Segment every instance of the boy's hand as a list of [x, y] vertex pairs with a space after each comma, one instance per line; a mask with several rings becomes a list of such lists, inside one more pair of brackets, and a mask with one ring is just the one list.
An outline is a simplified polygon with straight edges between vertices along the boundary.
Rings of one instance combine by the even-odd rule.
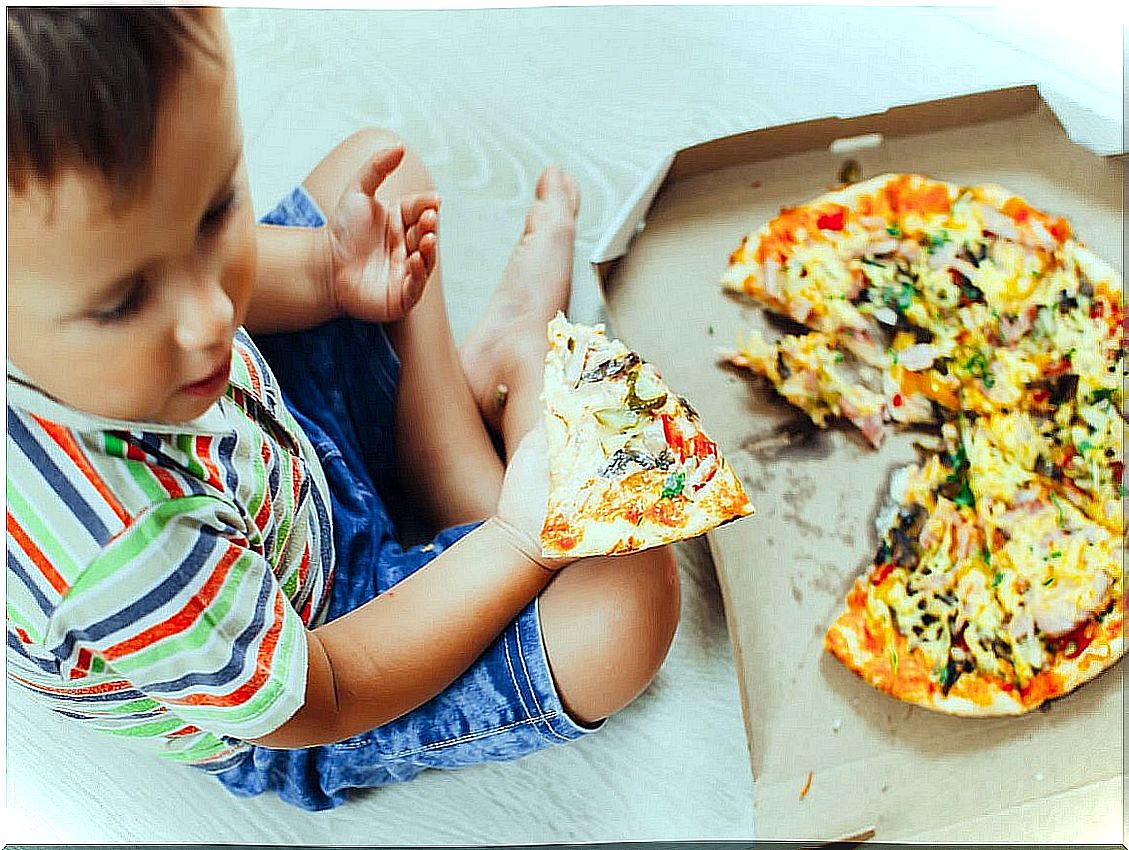
[[[530, 547], [540, 552], [540, 535], [546, 514], [549, 484], [548, 449], [543, 426], [539, 424], [522, 439], [507, 466], [497, 508], [497, 516], [507, 522], [526, 538]], [[558, 569], [567, 565], [576, 559], [543, 559], [538, 556], [538, 561], [548, 569]]]
[[430, 193], [404, 197], [396, 208], [388, 208], [374, 197], [376, 190], [401, 162], [405, 148], [397, 146], [376, 154], [357, 174], [350, 186], [343, 194], [327, 223], [331, 258], [327, 297], [335, 312], [371, 322], [389, 322], [403, 318], [419, 301], [425, 285], [437, 262], [438, 195]]

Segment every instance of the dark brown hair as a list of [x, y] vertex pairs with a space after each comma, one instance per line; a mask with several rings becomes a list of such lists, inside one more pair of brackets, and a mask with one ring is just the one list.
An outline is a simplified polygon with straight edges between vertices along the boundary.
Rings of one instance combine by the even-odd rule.
[[9, 187], [21, 193], [32, 179], [54, 180], [64, 169], [90, 170], [101, 176], [117, 195], [134, 189], [150, 165], [158, 112], [171, 80], [186, 66], [191, 49], [218, 56], [202, 39], [201, 8], [117, 7], [28, 7], [7, 9], [7, 157]]

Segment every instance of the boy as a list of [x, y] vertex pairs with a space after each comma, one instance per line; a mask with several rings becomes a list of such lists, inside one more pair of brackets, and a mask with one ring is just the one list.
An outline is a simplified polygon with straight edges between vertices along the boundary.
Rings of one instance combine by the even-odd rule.
[[[388, 133], [365, 130], [342, 143], [258, 226], [251, 217], [226, 31], [217, 9], [9, 9], [8, 14], [8, 672], [59, 712], [211, 773], [238, 795], [273, 790], [293, 804], [319, 810], [342, 803], [348, 790], [410, 779], [422, 769], [514, 758], [593, 729], [645, 689], [666, 654], [679, 614], [677, 571], [667, 548], [614, 559], [545, 562], [536, 547], [548, 483], [538, 395], [547, 320], [567, 303], [578, 196], [574, 182], [557, 169], [546, 170], [501, 284], [461, 352], [454, 346], [446, 318], [437, 262], [438, 199], [420, 160]], [[402, 486], [439, 532], [426, 546], [401, 549], [383, 504], [398, 471]], [[493, 449], [492, 431], [505, 449], [506, 467]]]

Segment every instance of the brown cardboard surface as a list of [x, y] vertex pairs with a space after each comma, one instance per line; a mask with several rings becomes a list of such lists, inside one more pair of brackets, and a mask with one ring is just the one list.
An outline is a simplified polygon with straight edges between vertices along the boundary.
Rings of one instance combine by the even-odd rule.
[[[833, 187], [845, 157], [859, 161], [864, 178], [888, 171], [915, 171], [953, 182], [999, 182], [1047, 210], [1068, 216], [1079, 238], [1120, 268], [1122, 264], [1123, 157], [1100, 157], [1074, 143], [1032, 86], [894, 109], [880, 115], [810, 122], [735, 136], [680, 151], [655, 173], [656, 185], [643, 186], [609, 245], [627, 246], [624, 254], [594, 257], [615, 335], [660, 367], [670, 385], [689, 398], [745, 483], [758, 514], [713, 532], [709, 540], [722, 587], [742, 692], [760, 839], [831, 839], [874, 829], [874, 840], [1122, 840], [1123, 663], [1045, 709], [1020, 718], [960, 719], [915, 708], [874, 691], [823, 650], [822, 639], [855, 576], [867, 566], [878, 540], [873, 524], [893, 469], [915, 459], [910, 434], [897, 435], [876, 452], [845, 427], [815, 431], [764, 383], [716, 365], [718, 349], [733, 348], [740, 328], [768, 326], [760, 308], [722, 294], [718, 281], [732, 249], [784, 205], [803, 202]], [[880, 144], [841, 154], [829, 147], [838, 139], [878, 133]]]

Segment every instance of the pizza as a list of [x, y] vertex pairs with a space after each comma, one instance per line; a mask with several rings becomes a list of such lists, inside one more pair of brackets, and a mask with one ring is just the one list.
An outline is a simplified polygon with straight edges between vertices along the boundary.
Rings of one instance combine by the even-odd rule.
[[549, 349], [545, 360], [543, 394], [550, 472], [550, 493], [540, 542], [544, 556], [553, 557], [625, 554], [697, 536], [717, 526], [754, 512], [740, 481], [712, 439], [706, 434], [692, 405], [667, 387], [657, 369], [619, 341], [608, 337], [603, 325], [589, 326], [571, 323], [560, 313], [548, 325]]
[[1120, 274], [1074, 238], [1069, 223], [997, 185], [960, 186], [913, 174], [891, 174], [831, 192], [809, 203], [785, 210], [734, 250], [722, 283], [809, 329], [771, 342], [758, 333], [745, 336], [725, 361], [764, 376], [778, 393], [823, 427], [836, 417], [850, 421], [875, 448], [890, 427], [934, 430], [938, 448], [893, 477], [888, 508], [879, 516], [880, 545], [866, 573], [858, 578], [825, 639], [827, 649], [871, 685], [899, 699], [947, 713], [975, 716], [1022, 713], [1073, 689], [1115, 663], [1124, 653], [1123, 547], [1124, 319]]

